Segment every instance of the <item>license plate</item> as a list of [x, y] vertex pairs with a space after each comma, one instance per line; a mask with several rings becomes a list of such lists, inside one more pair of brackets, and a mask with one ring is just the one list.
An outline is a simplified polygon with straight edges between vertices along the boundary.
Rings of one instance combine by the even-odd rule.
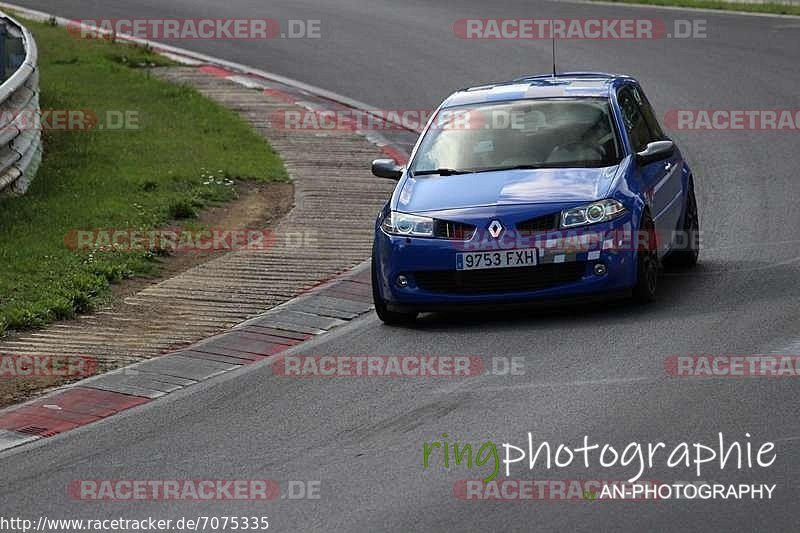
[[531, 266], [537, 265], [538, 259], [537, 248], [525, 249], [479, 252], [458, 253], [456, 257], [456, 270], [470, 270], [500, 268]]

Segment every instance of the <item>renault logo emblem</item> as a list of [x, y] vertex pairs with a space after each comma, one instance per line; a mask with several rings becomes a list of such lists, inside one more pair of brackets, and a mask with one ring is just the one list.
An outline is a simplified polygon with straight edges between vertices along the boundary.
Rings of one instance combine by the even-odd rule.
[[496, 239], [500, 236], [504, 229], [502, 225], [499, 221], [493, 220], [488, 227], [488, 230], [491, 236]]

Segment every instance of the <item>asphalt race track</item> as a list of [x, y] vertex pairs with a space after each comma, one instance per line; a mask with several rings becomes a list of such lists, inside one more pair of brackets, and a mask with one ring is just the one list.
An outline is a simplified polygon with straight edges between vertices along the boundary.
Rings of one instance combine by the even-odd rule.
[[[276, 531], [519, 531], [796, 531], [800, 470], [800, 395], [794, 379], [694, 379], [669, 377], [664, 370], [664, 359], [675, 354], [796, 354], [800, 332], [800, 226], [797, 131], [671, 131], [694, 170], [704, 244], [700, 266], [690, 273], [670, 273], [663, 280], [659, 302], [643, 308], [617, 302], [515, 312], [423, 317], [415, 329], [385, 327], [373, 313], [302, 347], [302, 354], [389, 354], [478, 355], [490, 366], [493, 357], [524, 357], [523, 375], [482, 375], [468, 379], [292, 379], [273, 376], [267, 364], [249, 368], [132, 411], [4, 455], [0, 469], [0, 515], [72, 518], [267, 515]], [[181, 41], [173, 44], [284, 75], [386, 109], [430, 109], [455, 88], [550, 70], [549, 41], [471, 41], [455, 38], [452, 23], [463, 17], [595, 18], [636, 17], [707, 20], [707, 39], [566, 41], [559, 44], [559, 70], [592, 70], [629, 73], [640, 80], [661, 118], [670, 109], [797, 109], [800, 20], [787, 18], [542, 1], [304, 0], [26, 0], [21, 4], [71, 18], [260, 17], [321, 20], [322, 38], [261, 41]], [[719, 431], [729, 440], [777, 443], [777, 460], [770, 468], [737, 471], [706, 465], [699, 479], [691, 469], [666, 467], [662, 460], [643, 477], [656, 480], [778, 484], [770, 500], [558, 501], [461, 501], [452, 494], [456, 480], [483, 478], [488, 466], [445, 470], [438, 455], [423, 469], [423, 443], [442, 440], [479, 445], [487, 441], [524, 445], [529, 431], [539, 440], [578, 446], [583, 438], [624, 447], [628, 442], [716, 442]], [[71, 499], [64, 488], [71, 479], [233, 479], [320, 480], [320, 500], [281, 500], [264, 505], [245, 502], [90, 502]], [[524, 461], [512, 467], [512, 477], [552, 479], [626, 479], [632, 468], [603, 469], [577, 461], [567, 469], [529, 471]]]

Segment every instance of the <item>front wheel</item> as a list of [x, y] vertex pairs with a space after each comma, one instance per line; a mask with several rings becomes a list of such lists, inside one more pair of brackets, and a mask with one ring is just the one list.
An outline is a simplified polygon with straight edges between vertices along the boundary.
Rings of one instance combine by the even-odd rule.
[[417, 313], [405, 313], [390, 311], [385, 301], [380, 295], [376, 261], [373, 253], [371, 264], [372, 292], [376, 314], [381, 321], [388, 325], [405, 325], [412, 324], [416, 318]]
[[690, 181], [684, 219], [682, 240], [685, 244], [684, 248], [676, 250], [669, 254], [668, 261], [669, 265], [684, 268], [690, 268], [696, 265], [698, 261], [699, 251], [700, 246], [699, 241], [699, 219], [697, 206], [693, 183]]
[[648, 214], [644, 214], [640, 230], [642, 236], [637, 247], [637, 281], [633, 291], [634, 300], [640, 303], [645, 303], [655, 301], [658, 286], [659, 266], [655, 228], [653, 221]]

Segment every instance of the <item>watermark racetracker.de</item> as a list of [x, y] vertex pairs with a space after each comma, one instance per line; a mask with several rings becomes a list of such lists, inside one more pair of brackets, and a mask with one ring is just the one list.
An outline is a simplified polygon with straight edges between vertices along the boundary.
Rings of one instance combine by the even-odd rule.
[[663, 121], [666, 127], [673, 130], [726, 131], [800, 131], [800, 109], [717, 109], [672, 109], [667, 111], [663, 117]]
[[630, 501], [642, 501], [658, 499], [657, 486], [659, 482], [647, 480], [631, 483], [621, 480], [567, 479], [496, 479], [488, 482], [480, 480], [457, 480], [453, 487], [454, 496], [460, 500], [527, 501], [608, 501], [616, 499], [624, 499]]
[[140, 39], [157, 40], [255, 40], [288, 39], [318, 39], [322, 37], [321, 19], [290, 19], [283, 22], [273, 18], [87, 18], [70, 21], [67, 25], [68, 32], [79, 38], [109, 38], [115, 35], [124, 35]]
[[473, 501], [590, 501], [635, 501], [639, 502], [675, 499], [692, 500], [731, 499], [736, 500], [749, 499], [754, 500], [771, 499], [777, 485], [761, 483], [741, 483], [733, 484], [677, 481], [668, 483], [652, 480], [643, 480], [633, 483], [622, 480], [565, 479], [560, 480], [548, 479], [497, 479], [487, 482], [476, 480], [460, 480], [455, 483], [453, 489], [454, 496], [460, 500]]
[[800, 377], [800, 356], [794, 355], [674, 355], [665, 359], [664, 366], [666, 373], [673, 377], [702, 378], [763, 378]]
[[98, 372], [98, 361], [96, 357], [79, 355], [39, 354], [0, 354], [0, 380], [6, 379], [45, 378], [75, 378], [92, 376]]
[[617, 18], [462, 18], [453, 23], [453, 33], [458, 39], [478, 40], [549, 40], [554, 37], [559, 40], [635, 40], [707, 38], [707, 21], [703, 19], [681, 19], [670, 21], [658, 18]]
[[485, 374], [501, 376], [508, 375], [525, 375], [525, 357], [513, 357], [497, 356], [485, 359], [479, 356], [457, 355], [333, 355], [303, 356], [288, 355], [278, 357], [272, 364], [273, 375], [284, 377], [309, 378], [467, 378]]
[[161, 252], [250, 251], [263, 251], [278, 247], [289, 249], [313, 249], [319, 246], [317, 231], [287, 232], [242, 228], [172, 229], [103, 228], [88, 230], [72, 229], [64, 235], [64, 243], [67, 248], [74, 251]]
[[217, 500], [265, 501], [282, 499], [295, 500], [319, 500], [322, 496], [322, 482], [318, 480], [231, 479], [220, 479], [204, 478], [202, 479], [77, 479], [69, 481], [67, 485], [67, 494], [71, 499], [87, 501], [180, 501], [199, 502]]
[[24, 109], [20, 110], [0, 109], [0, 132], [9, 130], [30, 131], [59, 131], [82, 132], [97, 130], [115, 131], [122, 130], [139, 130], [141, 126], [141, 118], [138, 110], [107, 110], [98, 112], [90, 109]]

